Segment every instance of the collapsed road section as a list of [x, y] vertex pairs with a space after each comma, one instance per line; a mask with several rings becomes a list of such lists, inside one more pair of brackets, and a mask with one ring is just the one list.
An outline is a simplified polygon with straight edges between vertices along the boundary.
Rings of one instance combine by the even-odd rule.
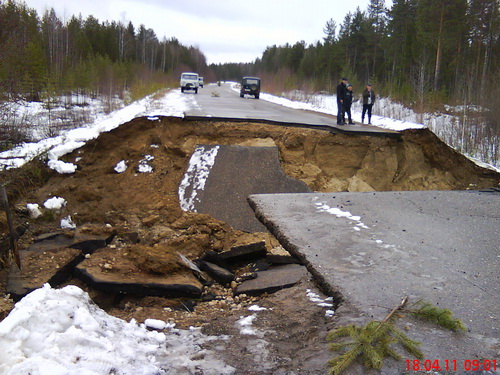
[[[274, 342], [264, 365], [266, 370], [299, 369], [305, 374], [325, 373], [325, 334], [333, 323], [324, 313], [308, 305], [303, 290], [281, 286], [310, 285], [302, 265], [297, 265], [266, 227], [241, 227], [229, 217], [219, 220], [211, 210], [223, 207], [238, 219], [255, 221], [254, 213], [242, 214], [248, 207], [246, 195], [260, 193], [306, 193], [315, 192], [328, 194], [328, 199], [342, 193], [378, 194], [407, 190], [460, 190], [496, 187], [500, 181], [498, 173], [480, 167], [445, 145], [426, 129], [405, 131], [398, 137], [389, 137], [332, 133], [322, 130], [245, 122], [184, 121], [178, 118], [159, 117], [135, 119], [89, 142], [62, 159], [78, 166], [72, 175], [59, 175], [38, 161], [31, 162], [25, 168], [2, 172], [2, 183], [9, 181], [10, 202], [15, 202], [15, 225], [29, 221], [28, 229], [18, 243], [24, 259], [33, 259], [32, 266], [13, 274], [13, 280], [20, 281], [19, 296], [47, 281], [60, 285], [75, 284], [84, 288], [99, 305], [115, 316], [140, 321], [150, 318], [176, 321], [181, 328], [193, 325], [222, 334], [231, 330], [241, 311], [256, 300], [247, 297], [260, 287], [253, 273], [266, 272], [260, 280], [273, 279], [268, 272], [285, 260], [288, 273], [281, 274], [283, 285], [273, 285], [268, 291], [279, 291], [260, 300], [269, 306], [266, 319], [273, 334], [265, 339]], [[255, 347], [243, 341], [232, 343], [224, 355], [234, 354], [231, 364], [244, 373], [256, 368], [251, 356], [242, 361], [240, 347]], [[257, 256], [246, 264], [228, 262], [219, 258], [245, 246], [258, 245]], [[188, 197], [197, 188], [195, 207], [200, 203], [210, 203], [210, 211], [197, 212], [180, 202], [179, 186], [188, 181], [183, 197]], [[193, 274], [193, 261], [204, 272], [218, 272], [224, 285], [208, 287]], [[201, 174], [190, 170], [190, 162], [196, 155], [211, 167], [203, 185], [195, 185]], [[340, 210], [352, 212], [355, 227], [362, 231], [374, 223], [354, 219], [357, 214], [344, 202]], [[310, 226], [308, 212], [299, 207], [296, 211], [297, 225]], [[43, 203], [53, 197], [63, 198], [65, 204], [56, 210], [45, 208]], [[366, 255], [355, 253], [349, 266], [353, 271], [364, 265]], [[37, 203], [41, 209], [41, 217], [30, 217], [26, 205]], [[100, 247], [83, 250], [76, 242], [87, 238]], [[77, 228], [60, 230], [61, 220], [70, 217]], [[185, 297], [179, 297], [179, 288], [166, 287], [164, 283], [188, 286]], [[320, 208], [327, 211], [335, 205], [326, 199]], [[42, 271], [61, 269], [54, 278]], [[8, 284], [3, 280], [0, 286], [4, 295]], [[53, 242], [54, 248], [47, 250], [45, 241]], [[239, 199], [228, 205], [232, 193]], [[323, 216], [318, 223], [318, 229], [327, 219]], [[317, 235], [310, 243], [321, 242]], [[291, 203], [284, 213], [294, 208]], [[70, 259], [77, 257], [78, 266]], [[35, 245], [41, 238], [45, 244]], [[383, 244], [397, 245], [389, 240]]]
[[[192, 260], [202, 257], [206, 251], [223, 252], [241, 244], [265, 241], [268, 252], [279, 245], [254, 216], [246, 201], [249, 194], [342, 191], [361, 192], [395, 190], [455, 190], [496, 186], [499, 181], [498, 173], [479, 167], [441, 142], [428, 129], [404, 131], [399, 138], [344, 135], [313, 129], [253, 123], [195, 122], [173, 118], [154, 118], [138, 118], [98, 137], [81, 148], [64, 157], [65, 161], [73, 163], [79, 167], [73, 175], [46, 174], [46, 178], [36, 190], [29, 186], [40, 167], [34, 162], [27, 168], [5, 172], [2, 178], [16, 183], [10, 185], [17, 194], [18, 207], [33, 203], [41, 204], [51, 197], [61, 197], [66, 203], [59, 211], [46, 210], [39, 219], [31, 219], [28, 234], [23, 236], [24, 248], [29, 248], [33, 238], [57, 229], [61, 220], [70, 216], [77, 226], [105, 224], [114, 230], [117, 248], [140, 243], [142, 256], [133, 257], [134, 251], [125, 251], [133, 263], [146, 273], [172, 275], [183, 268], [167, 266], [169, 262], [177, 263], [177, 252]], [[118, 259], [111, 254], [94, 264], [119, 279], [122, 268], [113, 265]], [[204, 159], [206, 169], [191, 169], [193, 159]], [[18, 222], [27, 221], [26, 217], [19, 216]], [[37, 275], [24, 275], [29, 278]]]

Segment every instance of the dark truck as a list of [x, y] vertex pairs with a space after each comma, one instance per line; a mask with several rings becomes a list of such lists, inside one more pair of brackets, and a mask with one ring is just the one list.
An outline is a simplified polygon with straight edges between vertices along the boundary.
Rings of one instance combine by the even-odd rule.
[[241, 82], [240, 97], [243, 98], [245, 94], [252, 95], [254, 95], [256, 99], [259, 99], [260, 93], [260, 78], [254, 77], [243, 77]]

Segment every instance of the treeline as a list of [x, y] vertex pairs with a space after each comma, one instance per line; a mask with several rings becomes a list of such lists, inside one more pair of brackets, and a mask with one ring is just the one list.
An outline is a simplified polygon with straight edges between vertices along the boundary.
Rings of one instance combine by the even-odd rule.
[[261, 71], [258, 70], [258, 65], [254, 62], [250, 63], [235, 63], [213, 64], [210, 65], [210, 70], [213, 71], [219, 81], [230, 81], [239, 82], [243, 76], [253, 76], [260, 75]]
[[184, 46], [175, 38], [159, 40], [154, 31], [141, 24], [137, 29], [132, 23], [101, 21], [92, 16], [85, 18], [72, 16], [67, 22], [63, 22], [53, 9], [47, 11], [40, 18], [35, 10], [27, 7], [24, 2], [9, 0], [0, 4], [0, 100], [22, 98], [30, 100], [38, 100], [47, 93], [79, 92], [91, 95], [122, 95], [126, 91], [138, 91], [137, 96], [143, 95], [145, 90], [169, 84], [176, 84], [181, 71], [190, 70], [208, 74], [205, 56], [198, 48]]
[[[391, 8], [387, 9], [383, 0], [371, 0], [366, 11], [357, 10], [346, 15], [342, 24], [338, 26], [332, 19], [325, 23], [323, 40], [313, 45], [306, 45], [303, 41], [282, 46], [270, 45], [252, 67], [241, 65], [242, 71], [249, 71], [266, 77], [266, 81], [282, 89], [304, 88], [313, 91], [326, 90], [332, 92], [341, 77], [345, 75], [359, 90], [369, 81], [377, 85], [378, 91], [417, 107], [428, 106], [433, 102], [473, 103], [492, 107], [492, 93], [498, 94], [500, 70], [499, 58], [500, 46], [500, 26], [498, 0], [394, 0]], [[211, 66], [222, 75], [232, 76], [235, 69], [234, 63], [226, 66]]]

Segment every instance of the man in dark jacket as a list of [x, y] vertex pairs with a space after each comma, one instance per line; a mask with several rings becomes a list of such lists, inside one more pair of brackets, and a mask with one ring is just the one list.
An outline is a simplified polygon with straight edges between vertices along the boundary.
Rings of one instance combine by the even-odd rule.
[[343, 103], [344, 109], [344, 113], [347, 114], [348, 118], [348, 124], [354, 124], [352, 120], [351, 113], [351, 107], [353, 100], [353, 88], [351, 84], [349, 84], [348, 86], [347, 84], [347, 89], [345, 94]]
[[362, 118], [362, 123], [364, 123], [364, 120], [366, 112], [368, 112], [368, 124], [372, 124], [371, 123], [372, 108], [376, 98], [375, 93], [372, 89], [372, 85], [368, 84], [362, 94], [363, 101]]
[[338, 84], [336, 92], [337, 98], [337, 105], [338, 109], [337, 116], [337, 124], [342, 125], [346, 124], [345, 123], [344, 112], [344, 105], [343, 105], [345, 97], [347, 90], [347, 78], [342, 78], [341, 82]]

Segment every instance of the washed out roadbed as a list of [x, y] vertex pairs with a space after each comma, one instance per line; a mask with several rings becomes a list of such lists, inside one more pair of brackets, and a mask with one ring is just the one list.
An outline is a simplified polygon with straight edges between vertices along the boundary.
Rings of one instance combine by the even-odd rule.
[[[229, 335], [231, 339], [224, 350], [226, 363], [238, 369], [238, 373], [279, 373], [316, 374], [325, 372], [326, 362], [330, 356], [325, 339], [326, 333], [335, 326], [335, 317], [326, 316], [324, 308], [311, 301], [311, 292], [323, 298], [318, 285], [307, 276], [293, 287], [260, 295], [234, 294], [237, 282], [205, 286], [187, 265], [179, 260], [179, 254], [190, 260], [200, 259], [208, 252], [221, 253], [238, 246], [264, 242], [267, 254], [288, 255], [271, 233], [264, 232], [250, 233], [235, 229], [209, 215], [183, 211], [179, 205], [178, 188], [196, 145], [230, 145], [264, 147], [277, 147], [282, 168], [289, 177], [302, 181], [312, 190], [317, 192], [419, 190], [459, 190], [498, 187], [500, 180], [499, 174], [476, 165], [444, 144], [428, 129], [406, 130], [398, 137], [379, 137], [333, 134], [321, 130], [243, 122], [239, 123], [188, 121], [176, 118], [161, 117], [157, 119], [138, 118], [98, 137], [62, 159], [79, 166], [75, 174], [61, 175], [49, 170], [38, 160], [19, 169], [1, 172], [0, 182], [6, 184], [16, 225], [28, 222], [30, 226], [17, 244], [21, 250], [29, 249], [39, 236], [60, 231], [60, 220], [70, 215], [80, 232], [86, 235], [102, 235], [110, 242], [82, 254], [82, 264], [114, 282], [125, 282], [136, 278], [152, 281], [168, 279], [197, 286], [202, 294], [191, 297], [166, 297], [159, 295], [126, 294], [93, 286], [88, 280], [71, 273], [60, 285], [75, 284], [87, 291], [98, 305], [112, 315], [128, 320], [133, 318], [140, 322], [152, 318], [176, 322], [178, 327], [200, 326], [209, 335]], [[25, 283], [40, 279], [37, 269], [64, 267], [68, 253], [53, 251], [49, 257], [39, 256], [36, 266], [22, 276]], [[64, 198], [68, 204], [59, 211], [44, 210], [41, 217], [30, 220], [26, 208], [27, 203], [42, 203], [55, 196]], [[0, 315], [1, 319], [12, 309], [12, 301], [7, 296], [7, 279], [11, 266], [7, 265], [0, 272]], [[258, 314], [254, 324], [255, 335], [240, 335], [240, 317]], [[234, 270], [236, 278], [253, 272], [254, 263], [250, 262]], [[114, 169], [120, 161], [125, 161], [127, 168], [122, 174]], [[247, 309], [254, 304], [268, 308], [257, 313]], [[2, 233], [7, 234], [6, 221], [1, 219]], [[145, 162], [153, 169], [142, 173]]]

